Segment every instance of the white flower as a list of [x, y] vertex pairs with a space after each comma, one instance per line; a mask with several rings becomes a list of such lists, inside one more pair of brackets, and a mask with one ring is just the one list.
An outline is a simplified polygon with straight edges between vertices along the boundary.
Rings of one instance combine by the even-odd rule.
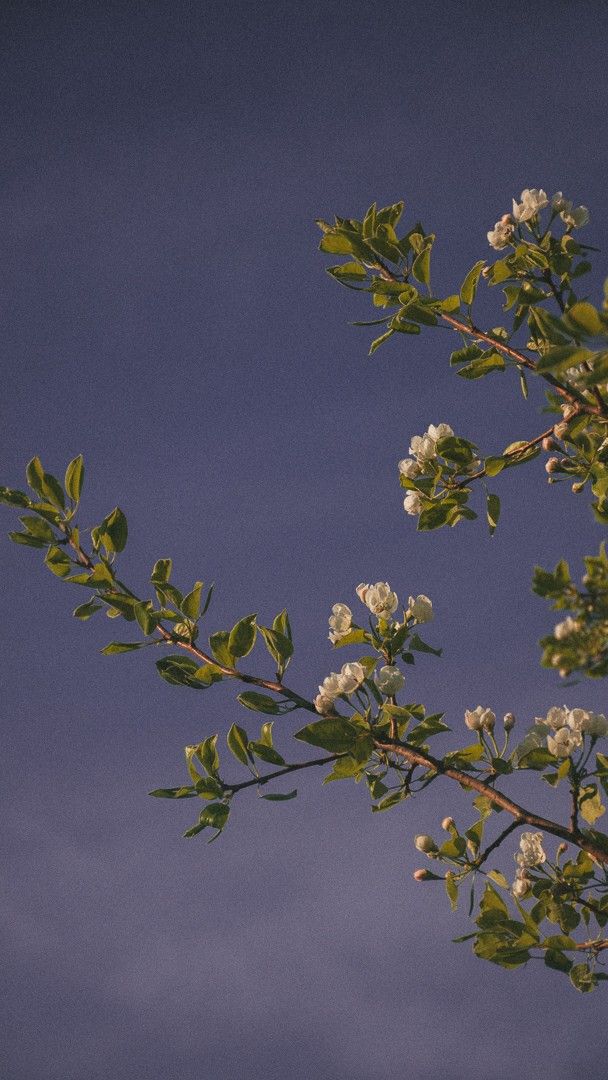
[[434, 618], [432, 601], [423, 594], [419, 594], [416, 598], [409, 597], [407, 616], [412, 617], [419, 623], [425, 623], [430, 621]]
[[521, 204], [513, 200], [513, 216], [516, 222], [525, 222], [536, 216], [540, 210], [547, 206], [549, 201], [544, 190], [540, 189], [524, 189], [521, 194]]
[[428, 433], [421, 436], [412, 436], [411, 443], [409, 449], [410, 453], [414, 455], [419, 463], [425, 463], [433, 459], [436, 455], [436, 442]]
[[567, 722], [568, 727], [573, 731], [582, 733], [586, 731], [592, 714], [585, 710], [580, 708], [576, 708], [569, 711]]
[[588, 209], [582, 205], [574, 209], [570, 203], [570, 208], [563, 211], [560, 215], [565, 224], [571, 228], [578, 228], [588, 223], [590, 215]]
[[388, 665], [382, 667], [377, 674], [375, 681], [377, 686], [381, 693], [387, 696], [392, 696], [399, 692], [405, 685], [405, 677], [396, 665]]
[[569, 712], [568, 708], [565, 705], [561, 707], [556, 706], [549, 709], [546, 718], [535, 718], [535, 723], [539, 723], [547, 725], [553, 729], [557, 730], [567, 725]]
[[581, 624], [570, 616], [554, 626], [554, 637], [559, 640], [562, 640], [571, 634], [578, 632], [581, 628]]
[[566, 199], [561, 191], [554, 193], [551, 202], [552, 209], [559, 213], [570, 210], [573, 205], [571, 201]]
[[333, 712], [334, 704], [333, 698], [324, 695], [323, 693], [319, 693], [314, 700], [314, 705], [317, 712], [322, 715]]
[[531, 867], [539, 865], [546, 861], [546, 855], [542, 846], [543, 834], [540, 832], [526, 832], [521, 834], [520, 841], [520, 851], [516, 856], [516, 861], [520, 867]]
[[408, 478], [413, 479], [421, 473], [421, 468], [417, 461], [411, 458], [405, 458], [398, 462], [398, 467], [400, 474]]
[[353, 693], [363, 682], [365, 678], [365, 671], [361, 664], [354, 662], [344, 664], [338, 677], [339, 683], [339, 693], [348, 695]]
[[587, 722], [587, 725], [585, 729], [586, 733], [594, 737], [602, 737], [608, 735], [608, 720], [604, 714], [597, 714], [591, 713]]
[[405, 511], [410, 515], [415, 516], [419, 515], [424, 509], [424, 503], [422, 497], [417, 492], [411, 491], [405, 496], [403, 504]]
[[529, 892], [532, 884], [530, 879], [526, 877], [518, 877], [514, 882], [511, 889], [512, 895], [517, 899], [524, 899]]
[[398, 600], [397, 596], [390, 588], [388, 582], [378, 582], [373, 585], [360, 585], [357, 589], [357, 595], [373, 614], [380, 618], [387, 619], [396, 609], [398, 605]]
[[510, 215], [504, 215], [495, 225], [493, 230], [487, 232], [487, 238], [490, 246], [497, 250], [501, 250], [510, 244], [513, 235], [514, 225]]
[[329, 625], [330, 629], [329, 638], [333, 644], [350, 632], [352, 621], [352, 613], [348, 606], [341, 603], [333, 604], [332, 610], [332, 614], [329, 619]]
[[439, 442], [442, 438], [452, 437], [454, 434], [453, 430], [450, 425], [443, 423], [436, 425], [430, 424], [426, 434], [436, 442]]
[[556, 731], [555, 736], [547, 735], [547, 749], [558, 758], [566, 758], [570, 756], [574, 750], [580, 747], [582, 743], [582, 735], [580, 731], [573, 730], [568, 726], [564, 726]]
[[320, 695], [333, 700], [340, 692], [340, 676], [336, 673], [332, 673], [325, 678], [323, 682], [319, 687], [319, 691]]
[[484, 729], [489, 731], [493, 730], [497, 718], [491, 709], [478, 705], [475, 710], [469, 710], [465, 711], [465, 723], [468, 728], [472, 730], [480, 731]]
[[360, 583], [355, 590], [358, 597], [362, 603], [365, 603], [365, 596], [370, 586], [368, 583]]

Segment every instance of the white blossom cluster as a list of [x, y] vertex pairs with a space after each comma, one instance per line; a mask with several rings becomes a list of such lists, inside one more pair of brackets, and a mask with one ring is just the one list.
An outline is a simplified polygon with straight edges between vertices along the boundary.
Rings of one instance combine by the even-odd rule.
[[[399, 603], [397, 594], [392, 590], [388, 582], [376, 582], [375, 584], [361, 583], [356, 588], [357, 595], [361, 601], [376, 618], [389, 622]], [[339, 602], [333, 605], [329, 621], [329, 639], [334, 645], [350, 633], [353, 628], [352, 611], [346, 604]], [[406, 620], [412, 619], [419, 624], [430, 622], [434, 618], [432, 601], [425, 594], [419, 594], [415, 597], [409, 596], [408, 607], [405, 613]]]
[[[503, 215], [487, 235], [490, 246], [497, 250], [503, 249], [511, 243], [516, 225], [527, 222], [536, 217], [541, 210], [548, 206], [550, 201], [545, 191], [541, 189], [524, 189], [521, 194], [519, 203], [513, 198], [512, 213]], [[561, 192], [556, 192], [551, 201], [551, 208], [554, 215], [558, 213], [568, 229], [581, 227], [589, 221], [589, 212], [585, 206], [574, 207], [572, 201], [566, 199]]]
[[580, 708], [570, 709], [565, 706], [554, 706], [548, 710], [546, 718], [536, 718], [534, 723], [551, 728], [553, 733], [546, 736], [547, 742], [547, 749], [558, 758], [566, 758], [582, 746], [584, 734], [596, 738], [608, 735], [608, 720], [605, 715], [591, 712]]
[[543, 834], [539, 832], [524, 832], [520, 838], [520, 851], [514, 856], [517, 864], [516, 878], [512, 887], [512, 893], [516, 898], [521, 899], [527, 895], [531, 887], [532, 882], [528, 875], [528, 871], [532, 868], [540, 865], [545, 862], [547, 857], [542, 845]]
[[[403, 459], [397, 464], [400, 474], [410, 479], [414, 479], [423, 473], [428, 465], [437, 457], [437, 445], [440, 440], [455, 435], [453, 430], [446, 422], [435, 425], [431, 424], [423, 435], [412, 437], [409, 451], [412, 456]], [[404, 507], [407, 513], [413, 515], [419, 515], [423, 508], [423, 502], [421, 496], [416, 492], [411, 491], [405, 496]]]
[[321, 715], [333, 712], [335, 698], [341, 695], [349, 695], [355, 692], [365, 679], [365, 671], [362, 665], [357, 662], [343, 664], [340, 673], [332, 673], [324, 679], [323, 683], [319, 687], [319, 692], [314, 701], [315, 708]]
[[558, 640], [562, 640], [580, 631], [582, 627], [580, 622], [569, 616], [564, 620], [554, 626], [554, 637]]

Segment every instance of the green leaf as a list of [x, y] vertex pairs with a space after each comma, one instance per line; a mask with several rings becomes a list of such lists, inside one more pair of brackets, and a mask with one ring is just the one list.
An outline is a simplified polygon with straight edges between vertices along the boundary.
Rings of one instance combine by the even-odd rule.
[[455, 366], [459, 364], [469, 364], [483, 355], [483, 351], [481, 347], [476, 344], [472, 344], [461, 348], [452, 352], [450, 358], [450, 365]]
[[235, 658], [229, 647], [230, 632], [226, 631], [218, 631], [210, 635], [209, 640], [211, 650], [216, 660], [223, 665], [232, 668], [234, 665]]
[[338, 281], [357, 282], [363, 282], [367, 277], [367, 270], [359, 263], [353, 261], [338, 265], [326, 268], [327, 272]]
[[143, 642], [129, 643], [111, 642], [101, 650], [101, 655], [111, 655], [125, 653], [137, 650], [146, 646], [147, 643]]
[[537, 370], [540, 373], [550, 372], [554, 374], [558, 373], [564, 369], [581, 364], [593, 358], [593, 353], [589, 350], [576, 345], [567, 345], [563, 346], [556, 346], [550, 349], [541, 356], [538, 361]]
[[26, 468], [26, 478], [29, 485], [37, 494], [42, 495], [43, 493], [44, 470], [39, 457], [36, 456], [31, 459]]
[[447, 871], [445, 878], [445, 884], [446, 892], [450, 901], [451, 908], [452, 912], [457, 910], [458, 902], [458, 885], [455, 880], [452, 871]]
[[197, 796], [197, 792], [193, 787], [187, 786], [176, 788], [162, 789], [156, 789], [147, 793], [151, 796], [159, 798], [181, 799], [182, 798], [192, 798]]
[[500, 513], [500, 498], [495, 494], [488, 492], [486, 497], [487, 515], [487, 519], [490, 536], [494, 534], [499, 521]]
[[26, 507], [30, 505], [30, 499], [25, 493], [15, 489], [11, 489], [4, 486], [0, 486], [0, 503], [22, 507]]
[[[435, 649], [428, 645], [415, 633], [411, 638], [408, 644], [411, 649], [425, 653], [434, 655], [441, 658], [442, 653], [442, 649]], [[393, 645], [394, 647], [394, 640]]]
[[480, 275], [485, 265], [485, 260], [480, 260], [475, 264], [467, 274], [461, 287], [460, 294], [460, 299], [464, 305], [471, 306], [474, 300]]
[[95, 612], [101, 609], [103, 605], [95, 602], [95, 600], [91, 600], [77, 607], [73, 612], [74, 617], [84, 621], [89, 619]]
[[251, 752], [266, 762], [272, 764], [281, 765], [285, 765], [285, 760], [274, 747], [270, 746], [263, 742], [259, 741], [253, 741], [248, 745]]
[[203, 583], [198, 580], [189, 594], [185, 595], [180, 607], [181, 611], [189, 620], [196, 621], [199, 616]]
[[157, 560], [152, 570], [151, 579], [152, 584], [158, 585], [162, 585], [168, 582], [171, 574], [172, 566], [172, 560], [169, 558]]
[[430, 286], [430, 247], [426, 247], [415, 257], [412, 267], [412, 272], [416, 280], [424, 284], [428, 287]]
[[594, 990], [597, 984], [597, 978], [587, 963], [579, 963], [571, 967], [569, 974], [570, 980], [573, 986], [580, 992], [585, 993]]
[[228, 819], [230, 811], [230, 807], [224, 803], [211, 803], [202, 811], [197, 824], [189, 829], [183, 834], [185, 838], [190, 838], [196, 835], [205, 828], [210, 827], [217, 830], [216, 837], [223, 829]]
[[290, 792], [286, 793], [274, 793], [262, 795], [260, 797], [268, 801], [287, 801], [292, 799], [297, 796], [297, 789], [295, 789]]
[[432, 714], [426, 718], [408, 733], [407, 742], [416, 745], [420, 745], [426, 742], [427, 739], [437, 734], [451, 730], [449, 726], [443, 723], [441, 719], [443, 714]]
[[576, 334], [582, 331], [585, 335], [592, 336], [596, 336], [605, 332], [605, 326], [596, 308], [590, 302], [582, 301], [574, 304], [567, 311], [564, 317], [564, 322], [573, 327]]
[[505, 361], [503, 357], [500, 353], [494, 351], [486, 355], [459, 369], [457, 374], [462, 377], [469, 380], [475, 380], [483, 377], [495, 371], [504, 371], [505, 367]]
[[281, 710], [278, 703], [272, 697], [255, 692], [245, 692], [238, 695], [237, 700], [245, 707], [253, 711], [274, 715], [280, 714]]
[[205, 682], [198, 679], [199, 665], [191, 658], [177, 654], [173, 654], [156, 661], [156, 667], [161, 677], [171, 685], [181, 685], [200, 690], [205, 688]]
[[84, 478], [84, 462], [83, 455], [81, 453], [68, 464], [65, 475], [65, 489], [68, 495], [75, 503], [79, 502], [82, 490]]
[[244, 657], [250, 653], [255, 643], [257, 630], [255, 621], [257, 616], [254, 613], [238, 621], [230, 632], [228, 640], [228, 648], [231, 654], [235, 657]]
[[113, 511], [105, 518], [100, 527], [100, 534], [104, 544], [108, 550], [119, 553], [123, 550], [127, 543], [128, 531], [126, 517], [119, 507], [115, 507]]
[[[8, 535], [10, 540], [15, 543], [21, 545], [39, 549], [47, 546], [47, 541], [34, 536], [29, 533], [9, 532]], [[66, 575], [57, 575], [61, 577]]]
[[319, 249], [324, 252], [334, 254], [353, 254], [353, 243], [345, 236], [336, 232], [328, 232], [322, 238], [319, 245]]
[[228, 747], [236, 759], [244, 765], [248, 765], [249, 760], [248, 747], [249, 741], [247, 733], [244, 729], [233, 723], [227, 735], [227, 743]]
[[370, 640], [370, 635], [362, 629], [358, 628], [350, 631], [333, 643], [333, 648], [341, 648], [348, 645], [355, 644], [360, 644]]
[[267, 650], [276, 662], [280, 669], [282, 674], [288, 664], [290, 659], [293, 654], [293, 645], [291, 639], [279, 631], [274, 629], [259, 626], [258, 628], [265, 642]]
[[349, 751], [353, 746], [357, 738], [357, 730], [347, 719], [340, 717], [331, 718], [327, 717], [306, 726], [296, 733], [294, 737], [299, 740], [332, 752], [340, 753]]
[[44, 561], [48, 569], [58, 577], [64, 578], [70, 573], [73, 568], [73, 564], [71, 560], [64, 550], [56, 546], [50, 546]]
[[369, 351], [368, 355], [373, 355], [377, 349], [395, 333], [394, 329], [390, 329], [381, 335], [372, 342]]
[[292, 639], [292, 634], [288, 614], [285, 608], [274, 618], [272, 625], [272, 629], [282, 634], [291, 641]]

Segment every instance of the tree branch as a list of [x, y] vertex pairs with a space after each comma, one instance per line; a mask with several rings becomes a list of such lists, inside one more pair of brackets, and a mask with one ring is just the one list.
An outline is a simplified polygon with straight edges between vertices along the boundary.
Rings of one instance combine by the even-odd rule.
[[485, 796], [495, 806], [514, 816], [518, 822], [550, 833], [576, 846], [592, 855], [596, 861], [603, 865], [608, 865], [608, 838], [606, 849], [577, 829], [573, 829], [531, 812], [486, 783], [426, 753], [413, 746], [384, 737], [374, 740], [376, 748], [387, 752], [394, 753], [409, 761], [455, 780], [463, 786]]
[[340, 758], [344, 754], [334, 754], [321, 758], [307, 761], [286, 766], [286, 767], [253, 779], [232, 785], [226, 783], [225, 790], [233, 794], [241, 790], [254, 786], [262, 785], [293, 772], [320, 765], [328, 764]]

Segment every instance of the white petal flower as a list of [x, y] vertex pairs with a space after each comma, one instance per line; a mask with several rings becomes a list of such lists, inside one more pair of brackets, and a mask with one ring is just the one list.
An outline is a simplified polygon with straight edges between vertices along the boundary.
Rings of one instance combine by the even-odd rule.
[[510, 215], [505, 215], [501, 220], [496, 222], [493, 230], [488, 231], [487, 238], [490, 246], [497, 250], [503, 249], [511, 243], [514, 229], [514, 224]]
[[377, 686], [381, 693], [387, 696], [392, 696], [399, 692], [405, 685], [405, 677], [396, 665], [386, 665], [381, 668], [377, 674], [375, 681]]
[[559, 640], [562, 640], [571, 634], [578, 632], [581, 628], [581, 624], [569, 615], [565, 620], [555, 625], [554, 630], [554, 637]]
[[570, 756], [582, 743], [582, 735], [580, 731], [573, 730], [568, 726], [564, 726], [556, 731], [554, 736], [547, 735], [547, 749], [558, 758], [564, 759]]
[[543, 834], [540, 832], [526, 832], [521, 834], [520, 841], [520, 851], [516, 856], [517, 863], [522, 867], [532, 867], [541, 864], [546, 861], [546, 855], [542, 846]]
[[367, 591], [370, 587], [368, 583], [360, 583], [355, 590], [358, 597], [362, 603], [365, 603], [365, 598]]
[[526, 877], [518, 877], [514, 882], [511, 889], [512, 895], [517, 899], [524, 899], [530, 891], [532, 885], [532, 881]]
[[405, 496], [403, 504], [405, 511], [410, 515], [415, 516], [419, 515], [424, 509], [424, 503], [422, 497], [417, 492], [411, 491]]
[[324, 715], [332, 712], [334, 708], [334, 703], [333, 698], [327, 697], [323, 693], [319, 693], [314, 700], [315, 709], [319, 714]]
[[332, 614], [329, 619], [329, 625], [330, 629], [329, 638], [332, 643], [334, 643], [349, 633], [351, 628], [352, 620], [352, 613], [350, 609], [346, 604], [338, 603], [333, 605], [332, 610]]
[[586, 733], [594, 737], [603, 737], [608, 735], [608, 720], [604, 714], [597, 714], [591, 713], [585, 729]]
[[491, 709], [478, 705], [475, 710], [469, 710], [465, 711], [465, 724], [469, 729], [479, 731], [483, 729], [490, 731], [493, 730], [496, 721], [496, 717], [494, 713]]
[[371, 612], [379, 618], [387, 619], [396, 609], [398, 605], [398, 599], [396, 594], [392, 592], [387, 582], [378, 582], [374, 585], [368, 586], [365, 593], [365, 598], [364, 602]]
[[580, 708], [576, 708], [569, 711], [567, 722], [567, 725], [572, 731], [584, 733], [587, 729], [592, 714], [586, 710]]
[[588, 209], [582, 205], [573, 209], [571, 203], [569, 208], [563, 211], [560, 215], [565, 224], [571, 228], [578, 228], [588, 223], [590, 215]]
[[398, 467], [400, 474], [408, 478], [412, 479], [419, 475], [422, 471], [420, 466], [416, 460], [411, 458], [404, 458], [398, 463]]
[[565, 197], [561, 191], [554, 193], [551, 202], [552, 209], [558, 213], [564, 211], [568, 211], [572, 208], [573, 202], [565, 198]]
[[436, 442], [439, 442], [441, 439], [454, 436], [454, 432], [450, 425], [444, 423], [437, 425], [430, 424], [426, 434]]
[[410, 443], [409, 452], [414, 455], [418, 462], [423, 464], [433, 459], [436, 455], [436, 441], [427, 433], [421, 436], [413, 436]]
[[343, 665], [339, 678], [339, 693], [350, 695], [361, 685], [365, 678], [365, 671], [361, 664], [354, 662]]
[[565, 705], [561, 707], [556, 706], [549, 709], [546, 718], [538, 718], [535, 722], [546, 724], [554, 730], [559, 730], [567, 725], [569, 712], [568, 708]]
[[524, 189], [521, 194], [521, 201], [519, 204], [513, 199], [513, 216], [516, 222], [524, 222], [528, 221], [537, 215], [540, 210], [547, 206], [549, 201], [544, 190], [540, 189]]
[[419, 594], [416, 598], [409, 597], [407, 616], [412, 617], [419, 623], [425, 623], [430, 621], [434, 618], [432, 601], [423, 594]]
[[336, 673], [332, 673], [325, 678], [323, 682], [319, 687], [320, 694], [328, 698], [334, 699], [341, 692], [340, 687], [340, 676]]

